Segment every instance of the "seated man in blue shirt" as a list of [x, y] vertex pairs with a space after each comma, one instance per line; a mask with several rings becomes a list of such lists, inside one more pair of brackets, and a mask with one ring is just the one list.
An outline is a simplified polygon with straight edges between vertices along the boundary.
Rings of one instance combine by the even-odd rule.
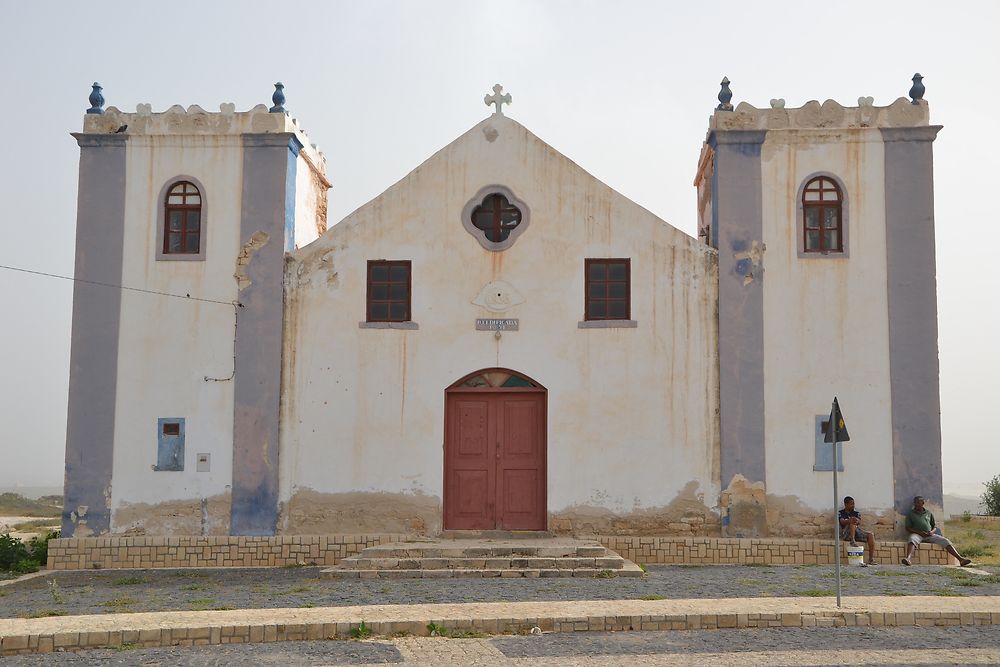
[[879, 564], [873, 559], [875, 544], [873, 533], [861, 529], [861, 514], [855, 510], [855, 500], [849, 495], [844, 499], [844, 509], [839, 510], [839, 524], [841, 528], [841, 539], [849, 541], [851, 546], [858, 546], [858, 540], [865, 541], [867, 545], [868, 560], [867, 565], [875, 565]]

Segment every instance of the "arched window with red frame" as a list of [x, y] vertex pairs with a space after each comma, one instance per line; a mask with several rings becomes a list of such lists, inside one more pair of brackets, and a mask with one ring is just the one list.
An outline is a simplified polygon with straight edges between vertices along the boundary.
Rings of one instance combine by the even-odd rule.
[[844, 249], [843, 208], [844, 198], [840, 187], [831, 177], [817, 176], [806, 183], [802, 196], [803, 218], [803, 253], [842, 253]]
[[180, 254], [198, 254], [201, 248], [202, 236], [201, 216], [202, 210], [202, 196], [197, 186], [188, 181], [179, 181], [170, 187], [165, 198], [164, 232], [163, 237], [163, 255]]

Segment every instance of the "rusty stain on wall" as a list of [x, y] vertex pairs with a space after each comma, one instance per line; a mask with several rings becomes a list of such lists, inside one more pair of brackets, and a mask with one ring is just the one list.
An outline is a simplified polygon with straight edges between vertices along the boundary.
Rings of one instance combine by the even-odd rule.
[[346, 533], [350, 534], [382, 532], [417, 534], [433, 534], [441, 531], [441, 500], [435, 496], [416, 494], [369, 492], [325, 493], [301, 487], [284, 505], [279, 512], [278, 529], [279, 534], [323, 534]]
[[229, 492], [202, 499], [198, 498], [168, 501], [154, 504], [140, 503], [124, 503], [112, 513], [113, 533], [123, 535], [228, 535], [230, 531], [231, 498]]
[[236, 260], [236, 269], [234, 275], [238, 285], [238, 289], [242, 291], [252, 284], [247, 272], [247, 268], [256, 252], [268, 243], [270, 235], [263, 231], [257, 231], [252, 234], [250, 238], [241, 248]]

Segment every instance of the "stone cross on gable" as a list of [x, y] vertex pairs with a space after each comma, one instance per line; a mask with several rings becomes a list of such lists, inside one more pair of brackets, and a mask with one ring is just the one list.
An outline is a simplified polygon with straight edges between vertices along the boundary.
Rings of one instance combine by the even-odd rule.
[[508, 105], [512, 103], [512, 96], [508, 93], [502, 93], [503, 87], [499, 84], [495, 84], [492, 89], [494, 93], [493, 95], [487, 95], [484, 97], [484, 101], [487, 106], [496, 105], [496, 113], [502, 116], [502, 104], [506, 103]]

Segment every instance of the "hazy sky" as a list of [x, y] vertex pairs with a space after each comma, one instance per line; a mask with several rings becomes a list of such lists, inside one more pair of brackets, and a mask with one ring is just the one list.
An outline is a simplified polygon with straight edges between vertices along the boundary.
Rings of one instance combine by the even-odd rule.
[[[91, 81], [102, 83], [107, 103], [128, 111], [147, 101], [159, 112], [174, 104], [196, 104], [215, 112], [224, 101], [242, 110], [269, 101], [274, 81], [284, 81], [289, 109], [328, 157], [331, 222], [371, 199], [489, 113], [481, 98], [499, 81], [514, 98], [507, 114], [617, 190], [689, 234], [695, 231], [696, 198], [692, 183], [700, 146], [723, 74], [731, 78], [734, 99], [765, 108], [771, 98], [783, 97], [789, 107], [828, 97], [850, 106], [863, 94], [882, 106], [907, 93], [913, 72], [923, 73], [933, 123], [945, 125], [934, 146], [944, 475], [945, 492], [979, 493], [982, 482], [1000, 472], [992, 407], [1000, 373], [1000, 346], [992, 342], [1000, 321], [985, 288], [997, 280], [992, 244], [997, 220], [995, 165], [1000, 143], [992, 117], [1000, 113], [999, 50], [995, 32], [1000, 20], [1000, 3], [986, 2], [705, 3], [542, 1], [376, 2], [185, 2], [96, 5], [89, 3], [0, 0], [3, 143], [0, 164], [0, 199], [3, 203], [0, 263], [66, 275], [73, 274], [78, 148], [68, 132], [80, 131]], [[0, 485], [60, 484], [63, 478], [72, 283], [0, 270]]]

